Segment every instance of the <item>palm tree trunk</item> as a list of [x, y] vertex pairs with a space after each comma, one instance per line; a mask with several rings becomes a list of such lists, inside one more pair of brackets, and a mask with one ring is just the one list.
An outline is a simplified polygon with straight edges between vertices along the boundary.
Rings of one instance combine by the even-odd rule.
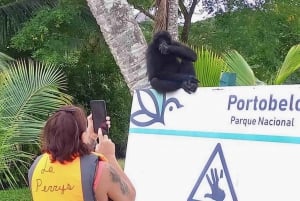
[[172, 38], [172, 39], [177, 40], [178, 38], [178, 22], [177, 24], [178, 16], [178, 1], [176, 0], [156, 0], [156, 11], [155, 15], [154, 32], [155, 33], [162, 30], [166, 30], [171, 34]]
[[156, 10], [155, 14], [154, 29], [154, 34], [159, 31], [163, 30], [167, 30], [167, 16], [168, 12], [167, 9], [168, 5], [167, 4], [167, 0], [156, 0]]
[[178, 0], [169, 0], [168, 3], [168, 24], [167, 29], [168, 31], [171, 35], [174, 40], [178, 40], [178, 21], [177, 23], [178, 17]]
[[149, 85], [146, 73], [145, 51], [147, 47], [147, 43], [140, 28], [135, 20], [131, 9], [126, 1], [118, 0], [87, 0], [90, 9], [97, 22], [100, 27], [102, 34], [112, 53], [117, 64], [120, 68], [122, 74], [132, 94], [135, 89], [148, 87]]

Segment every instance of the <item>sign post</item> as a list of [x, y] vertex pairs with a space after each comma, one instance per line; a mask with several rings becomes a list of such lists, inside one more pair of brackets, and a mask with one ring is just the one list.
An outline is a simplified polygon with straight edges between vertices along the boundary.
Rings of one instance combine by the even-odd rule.
[[177, 201], [267, 201], [300, 200], [299, 186], [300, 176], [300, 85], [295, 85], [268, 86], [199, 88], [195, 94], [187, 94], [181, 89], [173, 93], [161, 94], [151, 89], [137, 90], [133, 98], [126, 158], [125, 165], [125, 171], [132, 180], [136, 188], [137, 194], [136, 201], [164, 201], [168, 200]]

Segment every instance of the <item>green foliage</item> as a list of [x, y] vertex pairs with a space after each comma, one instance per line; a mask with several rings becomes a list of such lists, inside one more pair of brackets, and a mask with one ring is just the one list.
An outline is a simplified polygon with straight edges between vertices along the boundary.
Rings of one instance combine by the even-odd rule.
[[236, 83], [237, 86], [251, 85], [255, 85], [259, 83], [253, 72], [251, 68], [240, 54], [236, 51], [232, 50], [225, 53], [220, 56], [208, 49], [203, 47], [201, 49], [193, 47], [198, 56], [198, 58], [194, 65], [197, 77], [200, 82], [200, 86], [205, 87], [211, 87], [220, 86], [220, 80], [222, 72], [230, 72], [235, 73], [237, 78]]
[[12, 39], [12, 47], [20, 51], [28, 53], [37, 60], [55, 64], [61, 67], [67, 77], [68, 93], [74, 97], [74, 104], [82, 105], [89, 113], [89, 106], [88, 104], [91, 99], [105, 99], [107, 103], [108, 113], [111, 117], [112, 121], [111, 135], [113, 140], [116, 142], [118, 155], [125, 155], [124, 147], [127, 141], [127, 137], [129, 118], [131, 103], [131, 96], [128, 88], [112, 55], [101, 34], [99, 27], [86, 4], [86, 1], [81, 0], [73, 1], [67, 0], [62, 2], [52, 9], [45, 9], [38, 12], [34, 18], [24, 24], [24, 28]]
[[68, 92], [73, 95], [75, 104], [83, 105], [89, 113], [89, 102], [93, 99], [106, 99], [108, 114], [111, 118], [112, 124], [110, 131], [110, 135], [117, 145], [117, 152], [118, 156], [124, 156], [125, 152], [124, 146], [126, 145], [129, 119], [131, 104], [131, 96], [128, 87], [124, 81], [119, 69], [114, 60], [107, 46], [99, 41], [99, 43], [103, 45], [98, 46], [93, 49], [86, 49], [81, 51], [81, 57], [76, 65], [63, 65], [64, 70], [68, 78]]
[[12, 0], [0, 0], [0, 6], [2, 6], [8, 4], [12, 2]]
[[0, 193], [1, 201], [13, 201], [11, 200], [20, 201], [32, 201], [29, 188], [23, 188], [21, 189], [16, 189], [4, 190], [0, 190]]
[[140, 7], [146, 10], [147, 10], [154, 6], [155, 5], [155, 1], [151, 0], [128, 0], [128, 3], [136, 7]]
[[[223, 58], [217, 58], [217, 60], [223, 62], [225, 67], [224, 70], [231, 72], [236, 73], [237, 78], [236, 85], [239, 86], [247, 85], [250, 86], [264, 84], [266, 84], [256, 78], [251, 68], [242, 56], [235, 50], [231, 50], [223, 54]], [[281, 84], [285, 82], [290, 75], [300, 68], [300, 45], [296, 45], [291, 47], [282, 65], [278, 70], [276, 78], [269, 83], [271, 84]], [[217, 77], [215, 73], [217, 64], [215, 63], [211, 66], [212, 62], [216, 62], [216, 58], [205, 56], [209, 53], [204, 53], [203, 48], [201, 52], [197, 51], [198, 53], [198, 58], [202, 60], [201, 65], [195, 65], [196, 73], [198, 77], [201, 82], [207, 83], [207, 86], [216, 86], [217, 81]], [[215, 80], [215, 83], [205, 81], [207, 80]], [[209, 66], [209, 68], [206, 67]]]
[[[201, 86], [218, 86], [220, 75], [222, 70], [230, 72], [235, 73], [237, 78], [236, 83], [237, 86], [251, 86], [255, 85], [266, 84], [265, 83], [256, 78], [253, 71], [249, 65], [241, 55], [235, 50], [228, 51], [222, 55], [222, 58], [217, 56], [213, 52], [201, 49], [201, 50], [195, 49], [198, 55], [198, 59], [195, 64], [196, 74], [201, 83]], [[300, 68], [300, 45], [296, 45], [291, 47], [282, 65], [278, 70], [276, 78], [269, 83], [271, 84], [281, 84], [285, 82], [290, 75]]]
[[86, 23], [83, 23], [80, 17], [80, 14], [76, 6], [70, 6], [58, 7], [51, 9], [44, 9], [37, 13], [37, 15], [29, 21], [24, 24], [24, 28], [15, 35], [12, 39], [12, 47], [22, 51], [34, 51], [33, 56], [43, 59], [46, 57], [47, 53], [53, 51], [61, 55], [65, 55], [65, 53], [81, 45], [81, 38], [79, 37], [84, 37], [85, 32], [85, 28]]
[[17, 60], [4, 67], [0, 74], [2, 84], [0, 94], [0, 179], [0, 184], [1, 188], [11, 187], [14, 188], [27, 182], [26, 176], [29, 163], [33, 156], [33, 154], [23, 149], [25, 144], [36, 144], [42, 127], [49, 114], [54, 111], [62, 105], [70, 104], [71, 100], [70, 96], [62, 92], [65, 88], [65, 79], [61, 71], [52, 65], [43, 64], [31, 61]]
[[47, 6], [52, 7], [58, 2], [55, 0], [37, 0], [33, 1], [29, 0], [16, 1], [12, 0], [1, 0], [0, 3], [0, 51], [1, 49], [1, 45], [5, 46], [9, 44], [9, 38], [13, 35], [22, 27], [22, 23], [23, 23], [34, 15], [35, 12], [41, 8]]
[[152, 21], [145, 21], [139, 24], [139, 25], [141, 29], [141, 31], [142, 31], [145, 38], [148, 43], [152, 40], [153, 36], [153, 27], [154, 25]]
[[261, 80], [267, 83], [274, 79], [278, 69], [281, 65], [289, 48], [296, 44], [300, 43], [300, 20], [299, 9], [295, 5], [298, 0], [288, 4], [281, 3], [268, 5], [263, 9], [241, 9], [237, 11], [220, 14], [213, 18], [193, 24], [191, 30], [192, 36], [190, 36], [189, 44], [196, 44], [210, 47], [214, 51], [220, 54], [229, 50], [235, 50], [243, 56], [250, 66], [257, 77]]

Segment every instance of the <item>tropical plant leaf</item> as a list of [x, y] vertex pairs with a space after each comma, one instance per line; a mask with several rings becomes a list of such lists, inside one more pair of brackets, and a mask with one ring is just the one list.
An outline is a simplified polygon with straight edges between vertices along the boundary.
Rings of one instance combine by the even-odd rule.
[[277, 75], [274, 81], [274, 84], [281, 84], [286, 81], [287, 78], [298, 69], [300, 68], [300, 44], [299, 44], [292, 47], [291, 48], [288, 53], [281, 67], [278, 71]]
[[[0, 105], [0, 109], [2, 112], [2, 118], [5, 118], [6, 122], [10, 122], [17, 126], [15, 129], [16, 135], [14, 135], [13, 140], [17, 140], [19, 142], [26, 143], [28, 139], [30, 143], [36, 137], [36, 131], [42, 127], [42, 123], [48, 116], [50, 112], [52, 112], [62, 105], [68, 104], [72, 101], [70, 96], [62, 92], [65, 88], [65, 78], [60, 70], [59, 70], [52, 65], [43, 64], [32, 61], [19, 60], [13, 63], [5, 73], [4, 87], [3, 91], [0, 95], [5, 101]], [[34, 136], [29, 135], [29, 133], [33, 134]]]
[[193, 48], [197, 54], [197, 61], [194, 63], [197, 79], [200, 80], [200, 86], [204, 87], [208, 87], [219, 86], [220, 81], [220, 77], [223, 70], [226, 69], [226, 65], [222, 58], [216, 54], [209, 50], [203, 47], [199, 48], [200, 47], [195, 47]]
[[[3, 70], [5, 70], [11, 60], [12, 62], [13, 60], [14, 59], [5, 54], [0, 52], [0, 72]], [[1, 84], [1, 80], [0, 82]]]
[[232, 72], [236, 73], [237, 77], [236, 81], [236, 85], [239, 86], [256, 85], [256, 81], [257, 79], [254, 74], [250, 66], [238, 52], [234, 50], [230, 51], [229, 51], [222, 55], [226, 63], [229, 71]]
[[33, 144], [38, 142], [38, 138], [45, 121], [51, 113], [61, 106], [71, 103], [71, 97], [64, 92], [66, 84], [65, 78], [62, 72], [54, 66], [31, 61], [22, 60], [18, 60], [9, 64], [7, 68], [0, 72], [0, 76], [2, 79], [2, 87], [0, 93], [0, 178], [0, 187], [4, 188], [8, 186], [14, 188], [18, 186], [18, 181], [15, 177], [16, 171], [26, 183], [28, 181], [23, 174], [24, 168], [28, 168], [28, 163], [32, 158], [32, 154], [22, 150], [22, 145], [27, 144]]
[[10, 143], [9, 140], [10, 137], [14, 135], [12, 131], [7, 131], [4, 133], [0, 133], [1, 134], [0, 141], [0, 173], [1, 177], [0, 182], [0, 186], [3, 190], [4, 189], [8, 187], [14, 188], [18, 186], [18, 180], [14, 177], [14, 173], [18, 173], [25, 182], [27, 181], [26, 177], [22, 174], [22, 170], [21, 169], [27, 168], [29, 165], [28, 161], [33, 158], [33, 154], [26, 152], [21, 151], [16, 143]]

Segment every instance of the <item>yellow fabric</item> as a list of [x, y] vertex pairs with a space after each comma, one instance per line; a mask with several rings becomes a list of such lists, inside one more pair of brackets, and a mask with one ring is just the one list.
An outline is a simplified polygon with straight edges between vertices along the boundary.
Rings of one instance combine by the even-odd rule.
[[31, 190], [34, 201], [83, 201], [83, 196], [81, 180], [80, 157], [77, 157], [73, 162], [69, 162], [65, 164], [61, 164], [58, 162], [51, 163], [50, 155], [45, 153], [40, 160], [35, 168], [32, 178]]

